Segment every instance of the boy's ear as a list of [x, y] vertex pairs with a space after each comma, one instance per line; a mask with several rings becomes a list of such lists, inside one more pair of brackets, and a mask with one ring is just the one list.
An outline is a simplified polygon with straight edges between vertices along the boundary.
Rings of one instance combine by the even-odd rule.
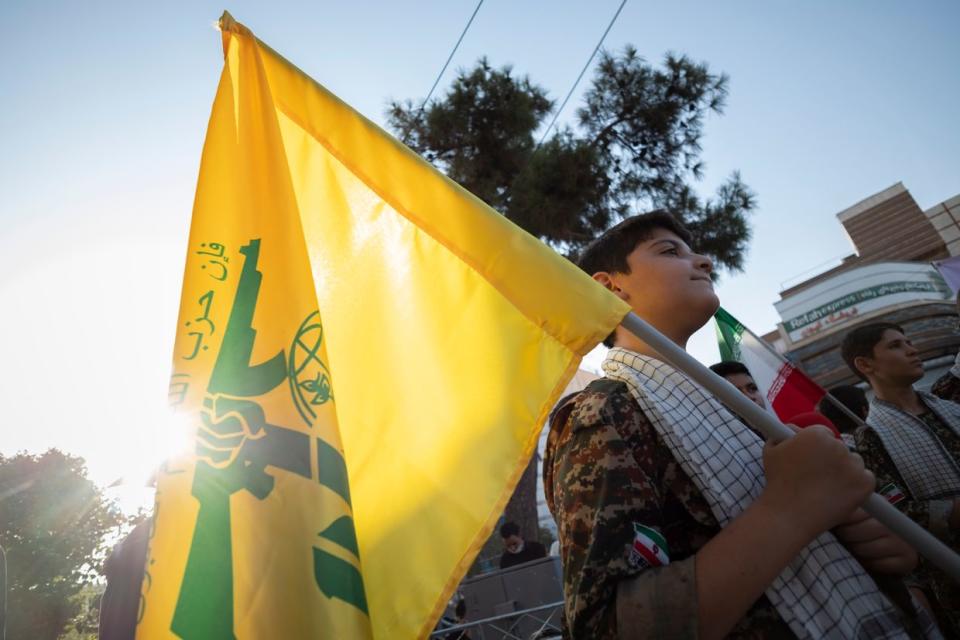
[[598, 272], [592, 275], [593, 279], [601, 284], [620, 298], [626, 301], [626, 293], [619, 288], [614, 281], [610, 273], [606, 272]]
[[865, 376], [868, 376], [874, 372], [873, 359], [863, 356], [856, 356], [853, 361], [854, 366]]

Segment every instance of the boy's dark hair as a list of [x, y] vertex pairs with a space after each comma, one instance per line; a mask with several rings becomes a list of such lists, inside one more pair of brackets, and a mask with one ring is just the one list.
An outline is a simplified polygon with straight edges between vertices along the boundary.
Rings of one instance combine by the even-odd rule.
[[868, 380], [855, 366], [854, 361], [857, 357], [873, 357], [873, 349], [880, 341], [887, 330], [893, 330], [904, 334], [902, 327], [893, 323], [879, 322], [861, 326], [851, 331], [844, 337], [841, 347], [841, 356], [851, 370], [862, 380]]
[[[589, 275], [601, 272], [629, 274], [628, 255], [642, 242], [649, 239], [655, 230], [660, 229], [671, 231], [689, 245], [692, 237], [688, 230], [674, 217], [665, 210], [655, 210], [650, 212], [629, 217], [607, 230], [582, 250], [577, 261], [578, 266]], [[612, 348], [615, 332], [609, 335], [602, 343], [606, 346]]]
[[725, 378], [730, 375], [737, 374], [746, 374], [752, 378], [752, 374], [743, 363], [736, 361], [723, 361], [712, 365], [708, 368], [718, 375]]
[[519, 535], [520, 531], [519, 526], [515, 523], [511, 521], [508, 521], [501, 525], [499, 530], [500, 536], [505, 539], [513, 535]]
[[[860, 418], [865, 420], [869, 406], [865, 391], [855, 385], [840, 385], [831, 388], [829, 392], [833, 398]], [[817, 410], [832, 421], [841, 433], [853, 433], [861, 424], [851, 418], [838, 407], [827, 395], [818, 402]]]

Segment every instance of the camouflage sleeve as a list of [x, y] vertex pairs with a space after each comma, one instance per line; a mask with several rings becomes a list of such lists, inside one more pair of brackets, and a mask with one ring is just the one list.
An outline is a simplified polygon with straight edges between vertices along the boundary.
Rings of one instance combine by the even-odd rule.
[[[682, 639], [696, 624], [696, 597], [692, 560], [670, 564], [665, 552], [654, 545], [637, 551], [638, 527], [655, 539], [662, 535], [663, 527], [654, 461], [649, 453], [631, 451], [617, 429], [636, 429], [653, 439], [656, 435], [649, 422], [627, 393], [598, 393], [587, 389], [568, 418], [553, 459], [554, 509], [559, 528], [564, 575], [565, 613], [572, 638], [615, 638], [621, 625], [632, 634], [652, 632], [654, 628], [632, 624], [646, 613], [660, 614], [664, 594], [670, 594], [670, 616], [657, 616], [667, 628], [657, 628], [657, 633]], [[618, 624], [618, 611], [630, 618]], [[626, 580], [642, 574], [645, 580]], [[638, 459], [651, 462], [643, 468]]]
[[951, 369], [937, 380], [931, 388], [931, 393], [945, 400], [957, 403], [960, 403], [960, 353], [958, 353], [957, 358]]
[[696, 555], [655, 570], [645, 571], [634, 577], [622, 581], [618, 584], [616, 601], [618, 626], [622, 637], [672, 638], [680, 639], [697, 637], [698, 626], [695, 569]]
[[949, 516], [953, 505], [951, 500], [921, 500], [915, 499], [899, 473], [877, 434], [870, 429], [861, 427], [856, 433], [857, 452], [863, 459], [865, 466], [874, 473], [877, 483], [877, 491], [909, 517], [931, 533], [945, 541], [952, 537], [948, 524]]

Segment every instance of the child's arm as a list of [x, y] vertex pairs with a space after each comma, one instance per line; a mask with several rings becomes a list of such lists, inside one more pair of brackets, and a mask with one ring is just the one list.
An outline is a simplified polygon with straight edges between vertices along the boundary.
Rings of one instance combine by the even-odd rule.
[[878, 576], [889, 576], [901, 578], [910, 574], [916, 567], [919, 561], [919, 556], [916, 550], [906, 542], [896, 536], [892, 532], [862, 509], [858, 508], [840, 525], [831, 531], [867, 571]]
[[[683, 536], [695, 535], [677, 527], [685, 520], [663, 510], [663, 489], [660, 477], [664, 452], [659, 452], [655, 430], [621, 384], [606, 382], [593, 383], [578, 399], [576, 408], [562, 413], [552, 428], [544, 461], [545, 491], [559, 530], [564, 578], [565, 614], [570, 637], [611, 640], [624, 631], [624, 621], [618, 621], [618, 583], [635, 576], [644, 578], [640, 595], [631, 601], [640, 608], [657, 610], [656, 624], [641, 625], [647, 637], [693, 637], [696, 633], [696, 600], [693, 557], [677, 560], [679, 552], [664, 545], [655, 550], [649, 542], [670, 530]], [[638, 526], [649, 535], [638, 538]]]
[[[673, 558], [661, 566], [633, 562], [631, 549], [636, 541], [634, 525], [638, 524], [664, 535], [675, 523], [662, 508], [662, 484], [655, 458], [655, 431], [627, 394], [588, 395], [579, 402], [553, 451], [548, 449], [545, 473], [551, 476], [551, 507], [560, 528], [567, 620], [573, 638], [656, 637], [723, 637], [733, 628], [787, 564], [813, 537], [843, 521], [873, 490], [874, 478], [827, 429], [812, 427], [791, 440], [764, 451], [768, 484], [758, 500], [691, 557], [681, 560]], [[628, 442], [623, 434], [637, 434]]]
[[766, 445], [764, 456], [767, 485], [759, 499], [696, 553], [696, 567], [699, 638], [723, 638], [798, 552], [817, 536], [845, 519], [873, 491], [874, 479], [858, 457], [851, 455], [827, 428], [810, 427], [791, 439], [776, 446]]

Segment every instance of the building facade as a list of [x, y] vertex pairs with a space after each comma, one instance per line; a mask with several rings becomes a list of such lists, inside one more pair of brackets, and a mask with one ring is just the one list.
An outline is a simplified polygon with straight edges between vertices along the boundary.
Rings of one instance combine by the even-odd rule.
[[851, 240], [855, 252], [830, 269], [784, 289], [775, 307], [781, 319], [777, 329], [764, 337], [824, 387], [859, 382], [841, 358], [840, 346], [846, 333], [857, 326], [874, 322], [892, 322], [901, 325], [920, 352], [927, 373], [917, 386], [926, 388], [951, 366], [960, 345], [956, 297], [930, 262], [960, 255], [960, 194], [923, 211], [902, 183], [898, 183], [838, 213], [837, 218]]

